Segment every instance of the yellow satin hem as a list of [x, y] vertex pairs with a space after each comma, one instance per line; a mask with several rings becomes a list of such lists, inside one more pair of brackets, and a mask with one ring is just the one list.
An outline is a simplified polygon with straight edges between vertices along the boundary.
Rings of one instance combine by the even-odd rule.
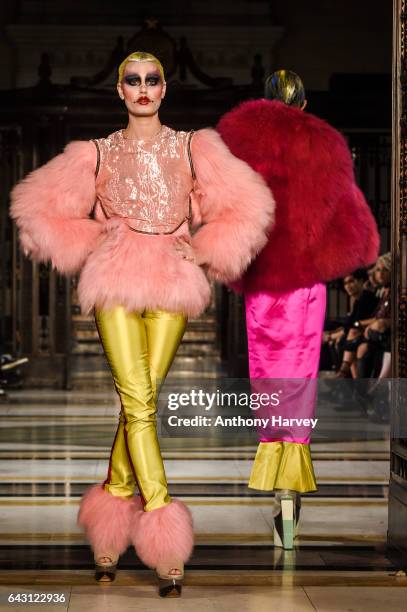
[[134, 494], [133, 492], [128, 493], [128, 491], [123, 487], [119, 486], [111, 485], [108, 483], [104, 483], [103, 485], [103, 489], [107, 492], [114, 496], [130, 500], [133, 498]]
[[317, 488], [310, 451], [309, 445], [290, 442], [260, 442], [257, 450], [248, 485], [249, 488], [268, 491], [276, 489], [287, 489], [303, 493], [317, 490]]
[[[109, 493], [114, 496], [129, 500], [133, 499], [135, 493], [128, 493], [126, 488], [114, 485], [108, 483], [104, 483], [103, 487], [105, 491]], [[161, 499], [154, 500], [145, 504], [143, 509], [146, 513], [154, 510], [165, 506], [170, 504], [172, 500], [171, 496], [167, 493], [162, 501]]]

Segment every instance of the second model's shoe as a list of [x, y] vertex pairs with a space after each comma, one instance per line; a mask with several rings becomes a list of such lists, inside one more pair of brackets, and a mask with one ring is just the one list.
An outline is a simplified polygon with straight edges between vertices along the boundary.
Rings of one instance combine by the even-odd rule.
[[104, 490], [103, 485], [98, 484], [88, 489], [81, 501], [78, 517], [78, 523], [85, 531], [86, 536], [94, 552], [95, 564], [95, 579], [100, 582], [110, 582], [115, 579], [116, 568], [119, 556], [125, 551], [131, 542], [130, 534], [131, 524], [137, 514], [142, 512], [142, 504], [139, 497], [135, 497], [130, 500], [114, 496]]
[[132, 539], [137, 555], [144, 564], [156, 571], [160, 597], [180, 597], [182, 590], [182, 584], [184, 576], [184, 564], [190, 557], [192, 553], [194, 542], [192, 516], [190, 511], [184, 503], [174, 498], [169, 504], [154, 510], [141, 513], [133, 524], [132, 529]]
[[274, 515], [274, 529], [273, 536], [274, 546], [281, 547], [287, 550], [292, 550], [294, 546], [294, 540], [298, 532], [298, 528], [300, 511], [300, 495], [294, 491], [286, 491], [276, 494], [276, 509]]

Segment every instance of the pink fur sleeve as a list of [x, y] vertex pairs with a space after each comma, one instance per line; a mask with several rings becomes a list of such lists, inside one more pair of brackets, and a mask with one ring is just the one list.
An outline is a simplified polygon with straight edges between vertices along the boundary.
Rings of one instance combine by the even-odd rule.
[[244, 162], [234, 157], [217, 133], [211, 129], [203, 129], [194, 134], [191, 145], [192, 156], [197, 178], [197, 192], [199, 196], [200, 215], [203, 224], [192, 238], [192, 244], [197, 254], [199, 263], [203, 263], [207, 268], [209, 277], [220, 282], [228, 282], [238, 279], [243, 273], [251, 261], [267, 242], [267, 231], [271, 228], [274, 218], [274, 201], [271, 192], [262, 178]]
[[71, 274], [79, 270], [92, 249], [101, 231], [101, 224], [88, 218], [95, 200], [95, 182], [96, 150], [93, 142], [77, 141], [68, 144], [63, 152], [41, 167], [32, 172], [15, 186], [11, 194], [11, 216], [15, 220], [20, 232], [20, 241], [25, 253], [38, 261], [51, 260], [53, 266], [62, 273]]

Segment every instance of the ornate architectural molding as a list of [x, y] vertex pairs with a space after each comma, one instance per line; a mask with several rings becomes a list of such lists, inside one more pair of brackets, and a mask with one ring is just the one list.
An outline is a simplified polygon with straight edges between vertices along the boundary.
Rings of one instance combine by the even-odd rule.
[[[69, 83], [72, 75], [90, 77], [104, 66], [120, 35], [127, 41], [133, 37], [139, 27], [107, 26], [38, 25], [23, 25], [7, 25], [7, 33], [15, 49], [17, 60], [17, 87], [31, 87], [37, 82], [37, 69], [42, 52], [47, 52], [50, 56], [53, 73], [53, 81], [57, 83]], [[255, 54], [261, 54], [266, 71], [275, 68], [273, 61], [275, 47], [283, 35], [284, 28], [268, 25], [253, 25], [249, 28], [240, 25], [222, 26], [190, 26], [184, 27], [170, 26], [164, 30], [179, 44], [182, 37], [186, 37], [190, 48], [197, 63], [202, 70], [215, 77], [230, 77], [237, 85], [251, 82], [251, 71]], [[186, 83], [199, 84], [188, 72]], [[114, 84], [112, 78], [106, 84]]]
[[393, 378], [407, 378], [407, 372], [407, 4], [406, 0], [394, 0], [394, 17], [395, 21], [394, 34], [394, 75], [393, 98], [393, 135], [394, 139], [393, 154], [393, 174], [392, 241], [393, 263], [392, 287], [393, 309]]
[[405, 380], [399, 380], [407, 378], [407, 65], [407, 0], [394, 0], [393, 77], [393, 163], [392, 200], [392, 355], [391, 424], [391, 449], [389, 502], [388, 544], [403, 556], [395, 561], [404, 566], [407, 556], [407, 534], [405, 526], [407, 522], [407, 440], [405, 436], [407, 421], [405, 389]]

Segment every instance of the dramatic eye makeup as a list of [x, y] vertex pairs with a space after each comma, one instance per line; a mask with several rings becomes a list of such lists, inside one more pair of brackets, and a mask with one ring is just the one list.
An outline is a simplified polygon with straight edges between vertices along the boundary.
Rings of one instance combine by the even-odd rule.
[[[161, 77], [159, 73], [148, 73], [145, 77], [145, 82], [147, 86], [155, 86], [161, 83]], [[131, 86], [139, 86], [141, 83], [141, 78], [139, 74], [133, 73], [134, 74], [129, 74], [124, 77], [124, 82]]]
[[124, 80], [125, 83], [132, 86], [139, 85], [141, 82], [139, 75], [135, 74], [129, 74], [131, 75], [126, 75], [123, 80]]
[[147, 85], [155, 86], [156, 85], [160, 83], [161, 83], [161, 78], [159, 74], [160, 73], [151, 73], [146, 76], [146, 81]]

